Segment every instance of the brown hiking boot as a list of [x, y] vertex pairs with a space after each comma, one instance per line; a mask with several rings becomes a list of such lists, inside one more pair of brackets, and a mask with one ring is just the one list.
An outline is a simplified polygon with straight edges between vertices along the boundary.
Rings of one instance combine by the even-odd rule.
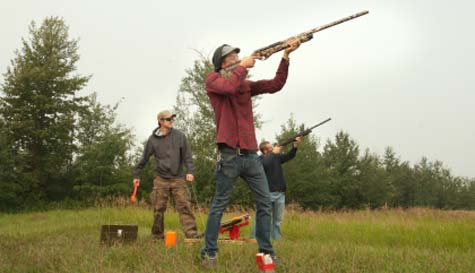
[[164, 240], [164, 236], [162, 235], [158, 235], [152, 234], [152, 236], [151, 237], [153, 242], [165, 241]]
[[217, 269], [218, 266], [217, 261], [217, 256], [211, 256], [206, 252], [203, 250], [202, 249], [200, 255], [202, 260], [202, 264], [205, 268], [210, 269]]
[[185, 243], [189, 243], [202, 242], [202, 240], [204, 236], [203, 234], [199, 235], [201, 234], [193, 234], [195, 235], [187, 236], [185, 237], [184, 241]]
[[211, 258], [209, 257], [205, 259], [202, 262], [203, 266], [208, 269], [217, 269], [217, 258], [215, 257]]
[[186, 239], [200, 239], [204, 238], [204, 234], [192, 234], [194, 235], [186, 236]]

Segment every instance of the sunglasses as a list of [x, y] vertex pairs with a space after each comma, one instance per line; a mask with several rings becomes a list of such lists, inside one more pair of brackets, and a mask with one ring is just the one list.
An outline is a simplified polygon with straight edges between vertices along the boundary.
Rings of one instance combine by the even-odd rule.
[[172, 117], [170, 118], [164, 118], [161, 120], [170, 121], [174, 121], [174, 118]]

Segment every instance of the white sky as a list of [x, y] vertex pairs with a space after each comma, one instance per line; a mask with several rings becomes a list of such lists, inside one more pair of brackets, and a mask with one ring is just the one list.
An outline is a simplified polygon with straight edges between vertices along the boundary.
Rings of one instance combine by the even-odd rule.
[[[363, 148], [382, 155], [385, 146], [392, 146], [402, 159], [415, 163], [425, 155], [431, 160], [440, 159], [457, 175], [475, 177], [475, 128], [475, 79], [473, 73], [475, 62], [474, 10], [475, 2], [466, 0], [452, 1], [369, 0], [355, 1], [221, 1], [51, 1], [3, 0], [0, 6], [0, 73], [4, 73], [14, 55], [14, 50], [21, 48], [21, 37], [28, 37], [28, 25], [33, 19], [39, 24], [46, 16], [62, 16], [70, 27], [70, 37], [80, 38], [80, 54], [79, 73], [93, 76], [85, 91], [97, 91], [100, 102], [111, 104], [125, 98], [118, 110], [120, 122], [133, 129], [139, 141], [145, 140], [155, 125], [156, 112], [173, 107], [180, 81], [198, 56], [192, 49], [200, 50], [211, 55], [215, 48], [225, 42], [242, 48], [241, 55], [249, 54], [255, 49], [304, 31], [364, 10], [369, 10], [370, 14], [316, 34], [313, 40], [302, 45], [300, 49], [292, 54], [288, 81], [283, 90], [275, 95], [264, 95], [257, 110], [262, 114], [266, 122], [257, 135], [258, 141], [262, 138], [273, 139], [280, 129], [280, 125], [293, 113], [297, 121], [310, 125], [331, 116], [333, 120], [314, 133], [324, 141], [334, 136], [338, 130], [345, 130]], [[253, 79], [272, 78], [282, 53], [278, 53], [265, 62], [260, 62], [251, 71]]]

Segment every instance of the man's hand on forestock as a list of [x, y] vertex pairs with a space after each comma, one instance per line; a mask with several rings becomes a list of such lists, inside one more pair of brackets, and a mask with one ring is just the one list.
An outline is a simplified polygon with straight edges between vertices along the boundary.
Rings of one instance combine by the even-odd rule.
[[285, 49], [283, 58], [287, 60], [288, 60], [289, 56], [289, 54], [297, 49], [300, 45], [301, 44], [299, 40], [295, 39], [291, 39], [293, 40], [288, 40], [287, 43], [289, 46], [289, 47]]
[[296, 137], [293, 143], [293, 146], [296, 148], [299, 146], [304, 137], [303, 136], [300, 136]]

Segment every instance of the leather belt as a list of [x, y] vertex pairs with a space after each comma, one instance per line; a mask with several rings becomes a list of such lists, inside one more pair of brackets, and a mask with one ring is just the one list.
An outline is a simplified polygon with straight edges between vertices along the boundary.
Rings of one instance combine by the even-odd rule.
[[228, 146], [224, 144], [220, 144], [219, 143], [218, 148], [220, 152], [229, 153], [233, 153], [237, 155], [243, 155], [256, 154], [257, 152], [253, 150], [241, 149], [240, 148], [240, 147], [233, 148]]

